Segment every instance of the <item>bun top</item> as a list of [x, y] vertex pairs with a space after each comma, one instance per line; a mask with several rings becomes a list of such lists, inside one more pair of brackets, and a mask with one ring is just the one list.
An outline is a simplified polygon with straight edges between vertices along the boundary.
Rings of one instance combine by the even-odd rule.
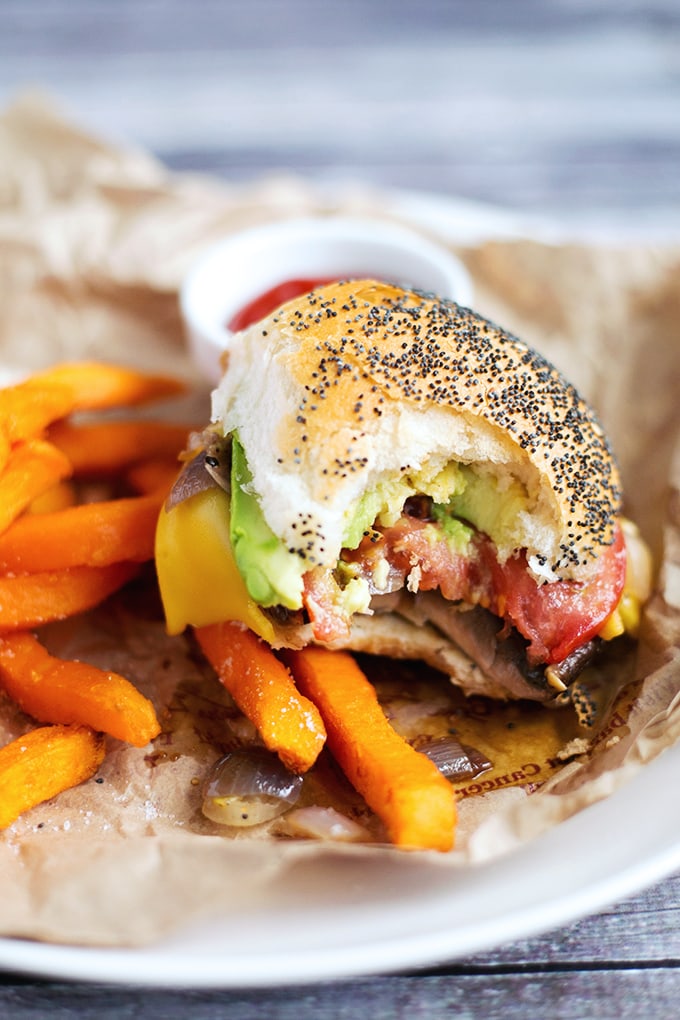
[[524, 548], [536, 579], [585, 579], [593, 570], [601, 548], [613, 542], [615, 518], [620, 508], [619, 478], [608, 441], [589, 407], [555, 367], [515, 337], [471, 311], [446, 300], [370, 280], [326, 285], [285, 304], [266, 319], [233, 337], [221, 383], [213, 394], [213, 418], [227, 434], [238, 431], [265, 519], [278, 537], [312, 565], [334, 563], [342, 546], [342, 536], [361, 496], [402, 476], [433, 475], [454, 460], [491, 477], [500, 499], [511, 484], [520, 486], [525, 496], [512, 532], [498, 548], [501, 560]]

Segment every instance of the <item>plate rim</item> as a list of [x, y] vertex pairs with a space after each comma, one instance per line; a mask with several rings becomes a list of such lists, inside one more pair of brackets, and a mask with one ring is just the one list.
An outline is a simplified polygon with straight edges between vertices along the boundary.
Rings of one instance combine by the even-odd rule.
[[[615, 792], [502, 857], [471, 866], [472, 880], [486, 882], [491, 876], [491, 895], [515, 871], [525, 869], [535, 883], [562, 869], [554, 850], [559, 847], [567, 857], [598, 830], [605, 831], [616, 847], [624, 849], [625, 866], [607, 874], [604, 855], [590, 855], [581, 876], [569, 871], [554, 898], [475, 923], [410, 935], [395, 933], [372, 946], [325, 944], [317, 928], [304, 952], [295, 947], [275, 955], [268, 952], [226, 958], [219, 944], [209, 956], [183, 956], [191, 932], [149, 946], [125, 948], [85, 947], [0, 937], [0, 968], [40, 977], [162, 988], [264, 989], [389, 974], [401, 970], [436, 966], [541, 934], [576, 921], [655, 884], [680, 868], [680, 807], [656, 812], [654, 793], [661, 776], [665, 786], [675, 773], [680, 778], [680, 744], [662, 752]], [[634, 841], [625, 840], [632, 806], [637, 819], [635, 830], [645, 845], [655, 843], [660, 829], [672, 832], [672, 838], [662, 841], [656, 851], [640, 853]], [[458, 894], [454, 887], [444, 898], [443, 906], [454, 906]], [[421, 911], [429, 909], [424, 899]]]

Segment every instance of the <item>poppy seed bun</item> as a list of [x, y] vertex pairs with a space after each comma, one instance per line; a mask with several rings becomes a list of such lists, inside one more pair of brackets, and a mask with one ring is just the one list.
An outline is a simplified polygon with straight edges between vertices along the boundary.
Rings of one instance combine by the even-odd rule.
[[517, 339], [475, 313], [454, 303], [369, 280], [327, 285], [284, 305], [264, 320], [232, 338], [224, 377], [213, 395], [213, 418], [227, 434], [237, 431], [252, 474], [252, 485], [271, 530], [311, 566], [336, 564], [344, 531], [361, 494], [399, 475], [441, 470], [452, 460], [492, 475], [499, 494], [519, 482], [526, 497], [512, 528], [497, 550], [501, 561], [523, 548], [537, 580], [584, 579], [593, 572], [601, 549], [614, 540], [614, 520], [621, 506], [618, 473], [604, 432], [578, 393], [549, 362]]

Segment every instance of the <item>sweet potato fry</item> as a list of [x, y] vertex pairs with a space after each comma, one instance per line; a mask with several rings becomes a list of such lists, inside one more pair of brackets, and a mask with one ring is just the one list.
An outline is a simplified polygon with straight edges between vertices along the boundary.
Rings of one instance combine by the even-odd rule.
[[73, 506], [77, 501], [77, 495], [75, 486], [69, 479], [61, 481], [34, 499], [26, 509], [26, 514], [44, 515]]
[[297, 772], [307, 771], [314, 763], [325, 741], [325, 730], [320, 716], [314, 705], [299, 694], [285, 666], [278, 660], [269, 647], [249, 630], [234, 623], [222, 623], [198, 628], [194, 632], [204, 653], [238, 706], [255, 726], [267, 748], [275, 752], [288, 767]]
[[0, 537], [0, 572], [29, 573], [60, 570], [81, 565], [102, 566], [125, 560], [143, 563], [153, 558], [156, 523], [163, 496], [160, 492], [158, 496], [136, 497], [83, 504], [53, 511], [47, 518], [41, 515], [25, 515], [14, 522]]
[[102, 363], [85, 362], [62, 364], [40, 372], [17, 384], [3, 388], [0, 403], [0, 433], [6, 444], [0, 443], [0, 466], [5, 445], [40, 436], [49, 425], [77, 411], [99, 410], [137, 405], [173, 396], [183, 392], [186, 386], [180, 381], [166, 376], [146, 374], [133, 369]]
[[33, 439], [15, 445], [10, 454], [0, 477], [0, 534], [29, 506], [32, 501], [71, 473], [71, 465], [67, 457], [53, 445], [40, 439]]
[[145, 495], [161, 494], [164, 498], [169, 492], [177, 478], [181, 467], [176, 458], [170, 459], [153, 458], [135, 465], [126, 473], [126, 480], [133, 490]]
[[64, 453], [73, 466], [75, 474], [81, 477], [117, 473], [141, 461], [157, 457], [175, 459], [185, 444], [192, 427], [162, 422], [145, 421], [120, 421], [79, 425], [69, 422], [58, 422], [51, 427], [48, 434], [50, 441]]
[[0, 829], [7, 827], [26, 811], [83, 782], [94, 775], [104, 759], [104, 738], [87, 727], [54, 725], [38, 728], [0, 748]]
[[101, 567], [82, 566], [61, 570], [0, 577], [0, 632], [29, 629], [82, 612], [97, 605], [132, 578], [138, 569], [138, 565], [124, 562]]
[[25, 631], [0, 638], [0, 685], [24, 712], [42, 723], [85, 725], [141, 748], [160, 733], [160, 728], [153, 705], [124, 677], [83, 662], [62, 660], [51, 655], [33, 635]]
[[11, 443], [5, 431], [0, 426], [0, 473], [3, 470], [9, 458], [11, 451]]
[[180, 380], [165, 376], [148, 374], [135, 369], [101, 362], [75, 362], [61, 364], [32, 375], [26, 385], [35, 389], [62, 388], [70, 395], [71, 403], [70, 411], [97, 410], [138, 405], [174, 396], [184, 392], [185, 386]]
[[11, 444], [41, 436], [46, 428], [53, 422], [69, 414], [73, 409], [73, 398], [67, 387], [55, 385], [36, 386], [33, 382], [26, 381], [2, 389], [0, 396], [0, 431]]
[[374, 688], [349, 653], [316, 648], [308, 648], [301, 651], [284, 654], [298, 687], [318, 708], [326, 726], [328, 746], [349, 780], [384, 823], [392, 842], [399, 847], [449, 851], [453, 845], [456, 817], [454, 789], [428, 758], [413, 749], [392, 727], [382, 711]]

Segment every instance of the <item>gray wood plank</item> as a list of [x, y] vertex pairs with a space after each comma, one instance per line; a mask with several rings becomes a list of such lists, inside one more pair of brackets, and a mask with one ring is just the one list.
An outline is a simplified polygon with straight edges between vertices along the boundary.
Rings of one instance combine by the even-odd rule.
[[354, 0], [341, 4], [298, 0], [286, 3], [284, 18], [279, 0], [204, 0], [188, 5], [177, 0], [110, 3], [81, 0], [8, 0], [0, 6], [0, 102], [6, 102], [19, 86], [35, 84], [51, 90], [77, 118], [113, 137], [128, 137], [154, 151], [173, 168], [206, 170], [240, 181], [272, 171], [290, 171], [323, 180], [358, 179], [383, 186], [418, 187], [530, 210], [607, 219], [635, 216], [651, 227], [680, 225], [680, 75], [678, 67], [680, 8], [674, 1], [598, 3], [484, 0], [475, 4], [429, 0], [419, 3]]
[[634, 897], [575, 923], [532, 939], [520, 940], [490, 952], [467, 957], [461, 964], [467, 968], [502, 967], [566, 966], [573, 964], [606, 967], [641, 964], [680, 964], [680, 875], [675, 875]]
[[0, 1015], [17, 1020], [42, 1020], [46, 1016], [69, 1020], [123, 1020], [128, 1017], [140, 1020], [216, 1020], [219, 1016], [245, 1020], [299, 1020], [303, 1016], [323, 1020], [411, 1020], [415, 1017], [499, 1020], [640, 1020], [659, 1020], [676, 1016], [680, 992], [680, 971], [657, 967], [643, 970], [620, 970], [612, 977], [606, 972], [578, 970], [529, 974], [447, 975], [366, 979], [346, 985], [333, 983], [312, 987], [296, 987], [267, 991], [154, 991], [46, 983], [38, 987], [17, 983], [0, 989]]

